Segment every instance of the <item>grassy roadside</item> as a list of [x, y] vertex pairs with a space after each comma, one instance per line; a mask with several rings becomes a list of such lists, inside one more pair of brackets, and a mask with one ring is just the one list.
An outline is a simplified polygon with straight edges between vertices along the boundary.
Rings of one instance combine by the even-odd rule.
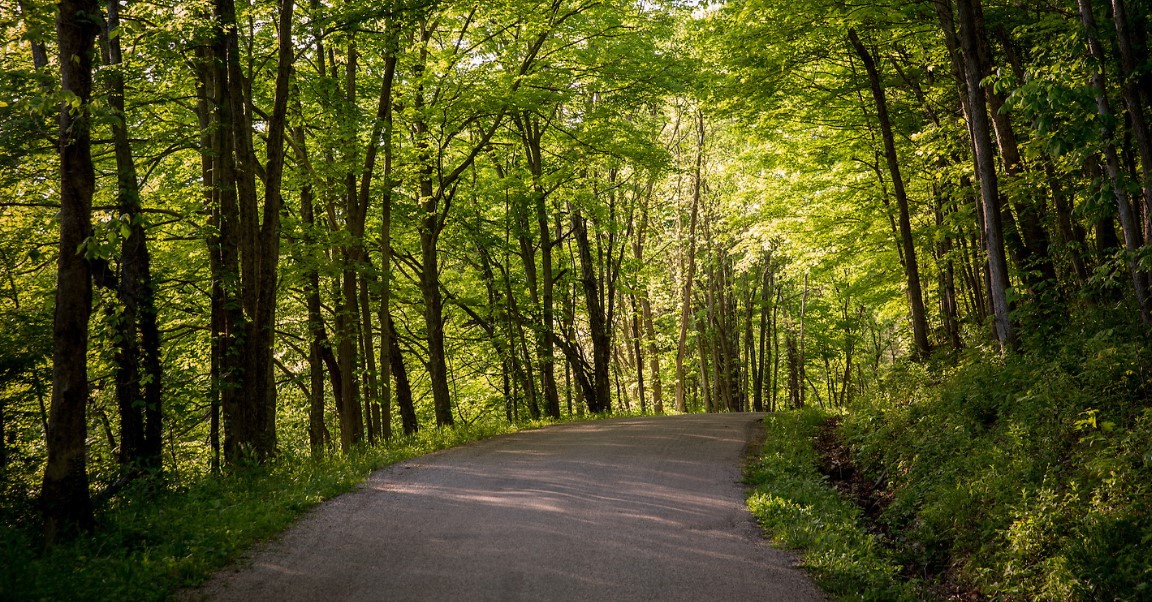
[[863, 529], [860, 509], [830, 486], [818, 470], [818, 454], [813, 443], [819, 428], [828, 415], [816, 409], [771, 413], [764, 418], [767, 437], [759, 457], [750, 461], [746, 469], [746, 482], [752, 487], [746, 504], [774, 543], [797, 551], [804, 567], [823, 590], [837, 600], [861, 600], [894, 601], [923, 599], [916, 587], [898, 574], [899, 567], [874, 537]]
[[59, 546], [46, 553], [40, 552], [34, 534], [27, 530], [0, 525], [0, 600], [163, 600], [182, 587], [196, 585], [238, 557], [253, 544], [277, 535], [313, 505], [355, 488], [373, 470], [420, 455], [501, 434], [538, 427], [545, 423], [516, 424], [485, 424], [453, 429], [428, 429], [415, 438], [403, 440], [387, 448], [364, 448], [347, 455], [336, 454], [318, 461], [309, 458], [283, 457], [270, 467], [216, 478], [206, 476], [173, 491], [129, 492], [120, 504], [100, 514], [97, 533], [70, 544]]

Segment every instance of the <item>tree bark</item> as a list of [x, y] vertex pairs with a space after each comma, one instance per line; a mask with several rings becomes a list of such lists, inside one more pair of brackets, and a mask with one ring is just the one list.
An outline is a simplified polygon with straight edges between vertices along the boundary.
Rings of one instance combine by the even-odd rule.
[[962, 53], [966, 90], [968, 100], [970, 132], [972, 136], [983, 207], [985, 240], [987, 247], [989, 275], [989, 293], [992, 303], [996, 338], [1004, 349], [1014, 349], [1016, 345], [1014, 326], [1010, 320], [1007, 293], [1009, 285], [998, 184], [986, 101], [981, 84], [981, 75], [986, 71], [980, 60], [979, 49], [981, 35], [980, 0], [957, 0], [958, 16], [958, 36]]
[[60, 191], [60, 235], [53, 329], [53, 384], [46, 442], [47, 456], [40, 497], [45, 524], [45, 538], [49, 544], [91, 530], [94, 525], [86, 468], [86, 408], [89, 394], [87, 356], [92, 296], [91, 271], [82, 246], [92, 233], [91, 216], [92, 199], [95, 188], [95, 173], [91, 154], [90, 113], [94, 43], [98, 32], [99, 4], [94, 0], [61, 0], [58, 5], [57, 30], [62, 91], [73, 101], [62, 105], [59, 123]]
[[907, 289], [915, 346], [915, 356], [923, 360], [931, 353], [931, 347], [928, 337], [928, 326], [921, 285], [917, 255], [910, 222], [909, 202], [900, 169], [892, 127], [888, 112], [886, 96], [875, 61], [854, 30], [849, 28], [848, 37], [853, 47], [862, 60], [867, 73], [881, 131], [886, 161], [898, 208], [898, 224], [907, 285]]
[[1113, 116], [1107, 93], [1103, 69], [1105, 58], [1103, 48], [1099, 41], [1091, 0], [1078, 0], [1082, 23], [1086, 29], [1090, 56], [1097, 64], [1091, 75], [1091, 83], [1096, 95], [1097, 112], [1100, 119], [1100, 129], [1107, 175], [1113, 191], [1124, 236], [1125, 251], [1129, 254], [1128, 262], [1141, 320], [1145, 326], [1152, 324], [1152, 301], [1148, 293], [1148, 275], [1139, 268], [1134, 255], [1142, 244], [1142, 233], [1135, 212], [1131, 206], [1123, 185], [1118, 154], [1112, 141], [1113, 133], [1110, 123]]
[[109, 0], [103, 34], [104, 58], [108, 69], [109, 103], [114, 115], [111, 125], [117, 170], [117, 210], [129, 233], [121, 242], [121, 268], [117, 291], [122, 310], [118, 320], [116, 392], [121, 418], [120, 462], [130, 474], [140, 470], [152, 472], [162, 469], [161, 444], [162, 428], [160, 339], [151, 269], [135, 163], [130, 145], [125, 108], [125, 87], [122, 69], [123, 61], [119, 32], [119, 0]]
[[408, 435], [416, 434], [419, 430], [419, 423], [415, 414], [413, 397], [409, 380], [403, 357], [396, 334], [395, 324], [392, 318], [388, 316], [389, 343], [391, 347], [389, 357], [392, 372], [395, 379], [397, 405], [401, 418], [403, 434]]
[[592, 257], [586, 221], [578, 208], [573, 208], [571, 220], [574, 238], [577, 244], [581, 271], [580, 281], [584, 291], [589, 322], [589, 327], [593, 348], [592, 390], [586, 400], [589, 411], [593, 413], [608, 413], [611, 409], [610, 357], [611, 353], [611, 336], [600, 293], [600, 282], [596, 275], [596, 266]]
[[391, 323], [391, 266], [392, 260], [391, 237], [392, 206], [394, 181], [393, 176], [393, 137], [394, 121], [392, 100], [399, 40], [398, 24], [395, 18], [390, 18], [386, 26], [388, 34], [381, 96], [382, 100], [382, 136], [384, 156], [384, 178], [381, 205], [380, 250], [381, 257], [380, 274], [380, 302], [378, 310], [378, 320], [381, 325], [380, 355], [381, 435], [386, 442], [392, 435], [391, 401], [392, 353], [393, 341]]
[[[1145, 243], [1152, 239], [1152, 132], [1150, 132], [1144, 103], [1150, 99], [1143, 98], [1138, 84], [1140, 76], [1140, 58], [1134, 42], [1127, 9], [1124, 0], [1112, 0], [1113, 19], [1117, 35], [1116, 45], [1121, 61], [1121, 83], [1122, 97], [1126, 106], [1141, 165], [1141, 183], [1143, 203], [1143, 231]], [[1143, 57], [1146, 65], [1147, 56]]]
[[687, 339], [688, 329], [691, 322], [691, 295], [694, 284], [695, 274], [696, 231], [702, 187], [703, 147], [705, 134], [703, 116], [701, 112], [697, 111], [697, 148], [693, 178], [693, 189], [688, 238], [688, 249], [683, 277], [679, 336], [676, 360], [676, 409], [680, 412], [686, 412], [684, 384], [685, 374], [684, 364], [687, 354]]

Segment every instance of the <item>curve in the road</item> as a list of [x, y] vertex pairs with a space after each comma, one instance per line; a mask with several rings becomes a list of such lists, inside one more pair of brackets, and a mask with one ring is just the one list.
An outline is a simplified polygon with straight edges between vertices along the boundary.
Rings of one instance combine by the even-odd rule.
[[741, 455], [760, 421], [756, 414], [718, 414], [647, 418], [624, 418], [564, 425], [499, 437], [404, 462], [374, 473], [362, 488], [319, 506], [277, 541], [256, 552], [243, 568], [220, 573], [192, 597], [222, 600], [533, 600], [622, 601], [626, 600], [807, 601], [824, 600], [787, 554], [767, 546], [745, 508], [740, 473]]

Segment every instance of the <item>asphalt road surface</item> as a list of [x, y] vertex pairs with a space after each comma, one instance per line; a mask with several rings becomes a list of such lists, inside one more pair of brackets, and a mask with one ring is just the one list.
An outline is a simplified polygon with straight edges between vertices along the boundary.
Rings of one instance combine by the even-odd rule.
[[498, 437], [411, 460], [375, 472], [360, 489], [320, 505], [275, 542], [260, 549], [238, 568], [224, 571], [187, 597], [238, 601], [381, 600], [764, 601], [813, 601], [825, 599], [794, 564], [794, 557], [766, 545], [745, 506], [740, 467], [742, 455], [761, 425], [755, 413], [617, 419], [564, 425]]

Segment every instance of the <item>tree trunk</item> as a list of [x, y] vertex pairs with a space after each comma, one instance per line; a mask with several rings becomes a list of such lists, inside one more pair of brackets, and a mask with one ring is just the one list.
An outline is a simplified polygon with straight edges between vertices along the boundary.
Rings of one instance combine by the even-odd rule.
[[1098, 39], [1095, 18], [1093, 14], [1091, 0], [1078, 0], [1082, 22], [1087, 32], [1090, 56], [1097, 64], [1091, 76], [1091, 82], [1096, 95], [1097, 109], [1101, 124], [1100, 129], [1107, 175], [1113, 191], [1124, 236], [1125, 249], [1130, 256], [1128, 262], [1141, 319], [1145, 327], [1152, 323], [1152, 301], [1149, 297], [1147, 273], [1140, 269], [1134, 256], [1141, 245], [1142, 233], [1135, 212], [1129, 202], [1123, 183], [1117, 151], [1111, 140], [1113, 132], [1110, 123], [1113, 118], [1104, 78], [1103, 67], [1105, 60], [1103, 49]]
[[[252, 253], [256, 256], [254, 273], [255, 305], [251, 310], [251, 333], [248, 339], [248, 356], [251, 360], [250, 403], [254, 404], [254, 430], [252, 446], [257, 458], [264, 459], [275, 454], [277, 445], [276, 422], [277, 389], [273, 373], [279, 260], [280, 256], [280, 218], [283, 205], [282, 182], [285, 159], [285, 138], [290, 80], [294, 63], [294, 53], [292, 33], [294, 0], [279, 0], [277, 35], [277, 63], [273, 109], [267, 125], [266, 160], [264, 172], [264, 204], [257, 238], [252, 245]], [[250, 142], [252, 128], [245, 133]]]
[[99, 4], [94, 0], [60, 0], [57, 27], [60, 58], [61, 88], [80, 102], [75, 109], [67, 103], [61, 107], [59, 124], [60, 190], [60, 235], [53, 329], [53, 384], [46, 443], [47, 457], [40, 496], [45, 525], [45, 538], [49, 544], [91, 530], [94, 525], [86, 468], [86, 410], [89, 392], [88, 385], [87, 354], [92, 297], [91, 272], [82, 247], [91, 235], [92, 198], [95, 190], [95, 173], [91, 154], [90, 111], [94, 44], [98, 31]]
[[689, 325], [691, 321], [691, 299], [695, 276], [696, 231], [702, 188], [703, 149], [705, 132], [702, 112], [697, 111], [697, 149], [693, 180], [693, 190], [688, 239], [688, 252], [684, 260], [686, 264], [683, 274], [680, 326], [676, 360], [676, 410], [685, 413], [684, 382], [685, 376], [684, 363], [687, 353], [687, 337]]
[[632, 351], [635, 362], [634, 367], [636, 372], [637, 392], [642, 415], [647, 413], [647, 408], [644, 372], [644, 361], [641, 342], [642, 338], [641, 317], [641, 312], [637, 296], [633, 293], [630, 297], [633, 310], [631, 318]]
[[849, 40], [864, 64], [867, 73], [881, 131], [887, 165], [898, 207], [898, 224], [907, 285], [907, 291], [913, 328], [916, 357], [924, 359], [931, 353], [931, 347], [928, 337], [928, 329], [916, 251], [910, 221], [909, 202], [900, 169], [895, 146], [895, 140], [888, 112], [886, 97], [874, 59], [862, 43], [854, 29], [848, 29]]
[[[391, 275], [392, 254], [391, 241], [392, 204], [395, 184], [393, 173], [394, 149], [393, 142], [394, 120], [393, 94], [399, 41], [399, 24], [395, 17], [389, 17], [385, 27], [386, 32], [384, 66], [378, 110], [379, 137], [383, 147], [383, 188], [381, 202], [380, 248], [381, 260], [379, 273], [380, 291], [380, 300], [378, 308], [378, 321], [381, 326], [381, 335], [379, 356], [380, 374], [381, 437], [387, 442], [392, 436], [391, 387], [393, 335], [390, 325], [392, 280]], [[367, 203], [367, 190], [361, 189]]]
[[226, 316], [220, 360], [230, 368], [221, 373], [221, 398], [225, 430], [224, 455], [233, 464], [249, 456], [261, 462], [276, 452], [276, 390], [273, 375], [273, 356], [280, 235], [281, 187], [285, 155], [284, 142], [289, 84], [294, 58], [292, 43], [293, 0], [280, 0], [278, 11], [278, 51], [273, 108], [267, 123], [266, 164], [263, 169], [264, 199], [262, 217], [254, 184], [259, 167], [252, 145], [251, 101], [245, 97], [246, 81], [241, 69], [234, 0], [216, 0], [214, 5], [217, 30], [214, 45], [216, 133], [214, 143], [214, 178], [218, 202], [213, 204], [219, 233], [215, 242], [218, 269], [217, 276], [223, 290]]
[[[308, 266], [303, 277], [308, 320], [310, 381], [309, 398], [309, 442], [313, 457], [322, 456], [328, 439], [324, 406], [325, 392], [324, 359], [325, 350], [331, 353], [322, 315], [319, 275], [316, 266], [315, 241], [313, 233], [315, 226], [315, 201], [311, 185], [304, 185], [300, 195], [300, 213], [306, 229], [304, 244], [306, 245], [305, 260]], [[303, 154], [304, 144], [303, 128], [298, 128], [295, 134], [302, 155], [301, 160], [307, 160]], [[338, 396], [342, 391], [334, 382], [334, 394]]]
[[361, 356], [365, 359], [364, 408], [368, 442], [374, 445], [377, 441], [377, 431], [378, 425], [375, 418], [379, 415], [378, 404], [380, 398], [377, 369], [369, 291], [371, 280], [368, 274], [363, 274], [359, 283], [361, 333]]
[[[46, 45], [42, 42], [32, 40], [30, 45], [34, 68], [38, 71], [48, 66], [48, 55]], [[25, 0], [17, 0], [17, 6], [26, 23], [28, 19], [28, 10]]]
[[[223, 360], [225, 347], [226, 317], [224, 306], [225, 292], [223, 288], [220, 239], [218, 235], [209, 234], [205, 239], [208, 251], [210, 280], [210, 354], [208, 394], [209, 398], [209, 441], [211, 449], [210, 471], [218, 475], [221, 467], [220, 426], [221, 402], [221, 386], [223, 382]], [[212, 109], [212, 101], [216, 96], [215, 69], [212, 64], [216, 49], [198, 46], [195, 64], [197, 75], [197, 116], [200, 133], [201, 180], [204, 193], [204, 204], [209, 210], [208, 226], [215, 228], [220, 227], [220, 208], [218, 187], [215, 182], [216, 169], [219, 165], [215, 152], [218, 148], [218, 133], [214, 131], [215, 119]]]
[[795, 336], [790, 330], [786, 336], [787, 363], [788, 373], [788, 393], [789, 407], [794, 409], [803, 408], [803, 377], [801, 373], [802, 360], [801, 360]]
[[[1143, 230], [1145, 242], [1152, 240], [1152, 133], [1149, 129], [1144, 103], [1151, 99], [1143, 98], [1138, 84], [1140, 76], [1140, 57], [1132, 38], [1132, 32], [1124, 0], [1112, 0], [1113, 19], [1117, 35], [1116, 44], [1121, 60], [1121, 87], [1123, 100], [1127, 109], [1141, 164], [1141, 185], [1143, 196]], [[1147, 63], [1147, 56], [1143, 56], [1144, 62]]]
[[611, 336], [600, 293], [600, 282], [596, 275], [596, 266], [592, 257], [586, 221], [578, 208], [574, 208], [571, 217], [573, 233], [578, 249], [581, 272], [580, 280], [584, 291], [589, 322], [589, 327], [593, 348], [592, 394], [586, 400], [589, 411], [593, 413], [608, 413], [611, 409], [610, 359], [611, 349]]
[[969, 123], [976, 157], [977, 173], [980, 182], [989, 273], [989, 293], [992, 301], [994, 325], [998, 342], [1006, 349], [1014, 349], [1016, 345], [1014, 327], [1010, 320], [1007, 293], [1009, 286], [998, 184], [986, 102], [981, 83], [982, 75], [986, 70], [980, 59], [979, 48], [982, 34], [980, 0], [957, 0], [960, 50], [962, 50], [965, 81], [969, 110]]
[[105, 27], [102, 33], [105, 63], [112, 67], [108, 72], [109, 104], [115, 115], [111, 125], [117, 169], [117, 210], [129, 233], [121, 243], [121, 270], [117, 291], [122, 310], [118, 323], [116, 392], [121, 418], [121, 439], [119, 461], [131, 473], [137, 470], [157, 471], [162, 468], [161, 446], [162, 428], [161, 396], [162, 372], [154, 290], [136, 169], [129, 140], [125, 109], [124, 79], [121, 68], [123, 61], [119, 36], [109, 34], [120, 29], [119, 0], [109, 0]]
[[389, 333], [391, 371], [395, 379], [397, 405], [400, 413], [403, 431], [405, 435], [413, 435], [419, 431], [419, 424], [415, 413], [413, 397], [407, 372], [396, 333], [394, 322], [390, 315], [387, 321]]

